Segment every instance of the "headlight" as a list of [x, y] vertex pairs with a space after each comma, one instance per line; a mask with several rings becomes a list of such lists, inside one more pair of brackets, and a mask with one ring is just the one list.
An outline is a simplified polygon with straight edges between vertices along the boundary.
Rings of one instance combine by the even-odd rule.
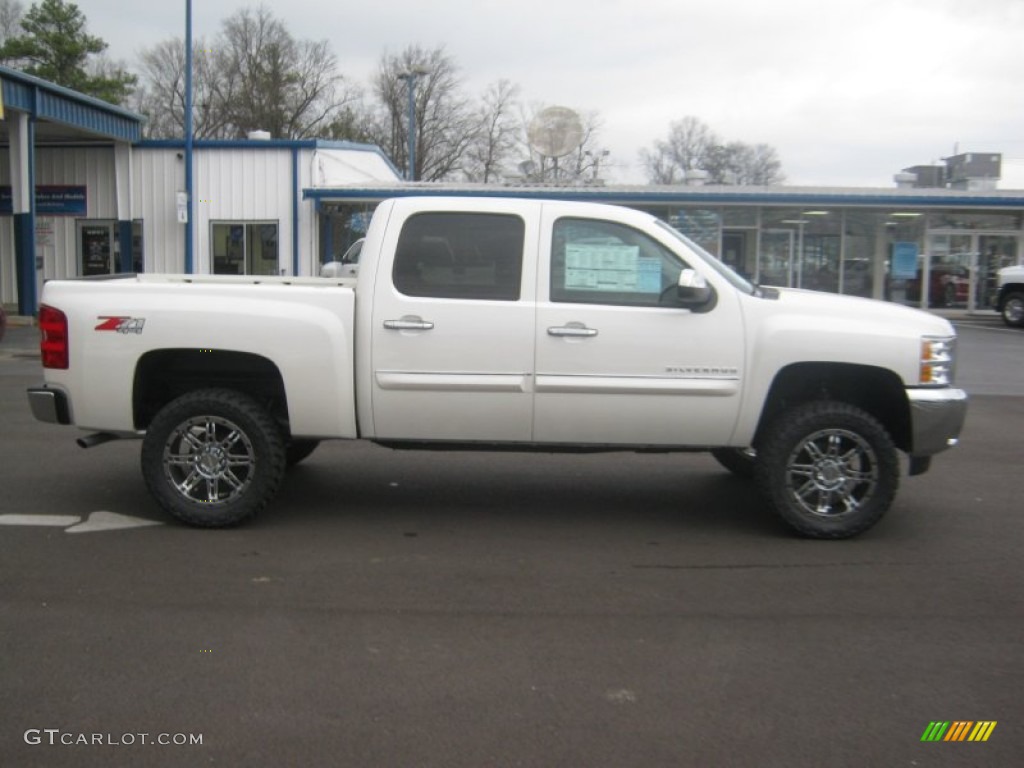
[[954, 361], [955, 337], [922, 337], [919, 370], [919, 385], [926, 386], [952, 386], [954, 375]]

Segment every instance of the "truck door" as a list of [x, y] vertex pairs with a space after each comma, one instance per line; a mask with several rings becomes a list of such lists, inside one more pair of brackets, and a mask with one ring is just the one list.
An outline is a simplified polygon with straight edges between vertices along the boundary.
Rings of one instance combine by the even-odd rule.
[[542, 245], [540, 274], [545, 276], [538, 288], [538, 306], [534, 428], [537, 441], [574, 444], [697, 445], [723, 444], [730, 438], [738, 413], [744, 349], [740, 311], [734, 290], [717, 290], [717, 302], [711, 311], [699, 313], [674, 305], [679, 271], [688, 266], [675, 251], [651, 235], [622, 223], [560, 214], [557, 206], [545, 207], [543, 232], [550, 233], [551, 243]]
[[496, 206], [494, 213], [451, 210], [412, 213], [397, 230], [391, 227], [383, 247], [395, 249], [391, 275], [377, 274], [372, 317], [372, 394], [373, 432], [378, 439], [465, 441], [529, 441], [532, 437], [532, 386], [535, 304], [535, 258], [528, 259], [524, 271], [524, 249], [536, 254], [538, 228], [521, 215], [509, 214]]

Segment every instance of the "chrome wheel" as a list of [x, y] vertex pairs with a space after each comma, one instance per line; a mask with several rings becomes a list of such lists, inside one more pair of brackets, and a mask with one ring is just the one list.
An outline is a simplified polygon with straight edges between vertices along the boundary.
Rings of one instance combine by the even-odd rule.
[[163, 465], [168, 481], [188, 500], [211, 504], [227, 503], [243, 494], [251, 482], [256, 468], [256, 456], [251, 441], [237, 425], [226, 419], [212, 416], [204, 416], [188, 419], [171, 432], [163, 451]]
[[1002, 316], [1005, 324], [1012, 327], [1024, 327], [1024, 294], [1020, 293], [1015, 293], [1008, 296], [1005, 300], [1003, 305]]
[[780, 516], [800, 534], [814, 538], [838, 539], [857, 535], [874, 525], [890, 507], [898, 485], [899, 465], [895, 445], [885, 428], [874, 416], [849, 403], [823, 400], [799, 404], [781, 412], [764, 430], [759, 440], [754, 468], [758, 484]]
[[868, 442], [856, 433], [839, 429], [826, 429], [811, 434], [798, 444], [790, 455], [787, 464], [787, 485], [795, 503], [811, 514], [827, 517], [855, 512], [865, 500], [871, 497], [878, 479], [878, 459]]
[[182, 522], [200, 527], [221, 527], [238, 524], [261, 511], [280, 487], [285, 467], [285, 437], [278, 423], [265, 407], [243, 393], [224, 389], [208, 389], [187, 393], [165, 405], [149, 425], [143, 440], [141, 463], [146, 484], [156, 500], [165, 510]]

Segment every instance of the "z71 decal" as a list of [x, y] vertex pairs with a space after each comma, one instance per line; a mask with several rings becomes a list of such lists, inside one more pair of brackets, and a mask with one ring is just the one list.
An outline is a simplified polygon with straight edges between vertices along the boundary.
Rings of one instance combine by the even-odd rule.
[[135, 318], [123, 316], [99, 316], [98, 319], [102, 321], [94, 330], [99, 331], [115, 332], [123, 334], [142, 334], [145, 322], [145, 318]]

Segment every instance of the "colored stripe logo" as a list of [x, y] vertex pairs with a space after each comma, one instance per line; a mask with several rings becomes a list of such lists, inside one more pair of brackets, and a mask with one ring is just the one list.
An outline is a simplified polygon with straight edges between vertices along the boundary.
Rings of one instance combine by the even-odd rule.
[[978, 742], [988, 741], [998, 721], [931, 721], [921, 737], [921, 742], [936, 742], [940, 741], [953, 742], [961, 742], [965, 741]]

